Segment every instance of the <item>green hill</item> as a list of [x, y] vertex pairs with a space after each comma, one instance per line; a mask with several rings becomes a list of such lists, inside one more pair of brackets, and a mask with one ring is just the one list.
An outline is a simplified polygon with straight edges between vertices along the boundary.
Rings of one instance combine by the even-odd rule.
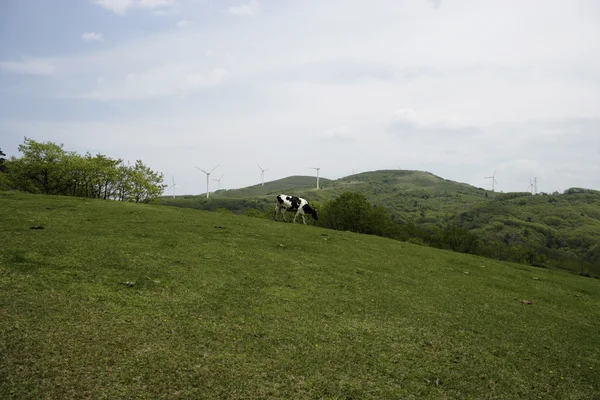
[[[316, 177], [304, 176], [291, 176], [285, 178], [273, 181], [265, 182], [264, 186], [260, 184], [240, 189], [220, 190], [214, 192], [210, 194], [210, 199], [206, 199], [205, 195], [190, 195], [178, 196], [174, 198], [166, 196], [162, 197], [159, 201], [161, 205], [166, 205], [185, 208], [191, 208], [209, 211], [215, 211], [218, 209], [226, 209], [239, 214], [243, 214], [252, 209], [262, 211], [273, 208], [275, 198], [278, 194], [285, 193], [306, 193], [317, 192], [316, 187]], [[328, 184], [331, 180], [324, 178], [320, 178], [320, 184]]]
[[[281, 192], [298, 195], [313, 201], [323, 203], [334, 198], [347, 191], [363, 193], [372, 204], [384, 207], [398, 223], [407, 226], [415, 240], [439, 247], [444, 247], [439, 238], [443, 231], [455, 227], [464, 229], [476, 235], [479, 240], [480, 254], [496, 258], [513, 260], [548, 267], [555, 267], [600, 276], [600, 192], [582, 189], [570, 189], [562, 194], [541, 195], [533, 196], [529, 193], [496, 193], [462, 183], [450, 181], [426, 172], [416, 171], [385, 170], [361, 173], [332, 181], [325, 181], [321, 190], [314, 189], [314, 177], [305, 177], [310, 186], [286, 185], [286, 180], [272, 182], [273, 190], [256, 187], [230, 191], [217, 192], [210, 201], [195, 196], [173, 199], [162, 199], [162, 204], [210, 210], [224, 208], [237, 213], [246, 213], [249, 209], [272, 210], [275, 195]], [[297, 177], [289, 177], [292, 182]]]
[[600, 392], [600, 349], [597, 342], [600, 326], [600, 281], [557, 271], [506, 263], [382, 238], [225, 214], [118, 202], [0, 192], [0, 392], [5, 399], [124, 398], [330, 398], [385, 399], [396, 398], [443, 399], [594, 399]]
[[[215, 198], [239, 198], [262, 197], [267, 196], [271, 198], [281, 193], [294, 192], [300, 191], [304, 192], [316, 190], [316, 177], [312, 176], [291, 176], [285, 178], [273, 181], [265, 182], [264, 186], [260, 184], [240, 189], [226, 190], [220, 190], [211, 195]], [[320, 185], [327, 185], [331, 180], [324, 178], [320, 178]]]

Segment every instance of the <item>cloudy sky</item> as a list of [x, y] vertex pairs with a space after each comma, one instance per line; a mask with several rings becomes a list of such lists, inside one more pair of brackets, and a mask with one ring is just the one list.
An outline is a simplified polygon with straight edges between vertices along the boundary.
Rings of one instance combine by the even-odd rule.
[[140, 159], [169, 178], [174, 175], [182, 193], [205, 193], [205, 176], [193, 167], [210, 168], [218, 164], [223, 188], [236, 188], [258, 183], [260, 173], [257, 162], [267, 169], [266, 180], [315, 173], [308, 167], [321, 166], [321, 175], [333, 179], [357, 172], [381, 169], [417, 169], [480, 187], [492, 186], [482, 178], [495, 172], [500, 191], [525, 191], [531, 177], [538, 176], [539, 190], [550, 192], [576, 186], [600, 189], [600, 1], [593, 0], [153, 0], [1, 0], [0, 5], [0, 148], [9, 155], [18, 155], [17, 147], [26, 135], [36, 140], [63, 143], [68, 150], [105, 154], [126, 160]]

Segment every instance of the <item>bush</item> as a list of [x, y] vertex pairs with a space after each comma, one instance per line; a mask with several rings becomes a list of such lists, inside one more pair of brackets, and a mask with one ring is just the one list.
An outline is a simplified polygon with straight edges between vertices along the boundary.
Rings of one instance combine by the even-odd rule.
[[319, 225], [323, 227], [338, 230], [377, 235], [389, 237], [392, 237], [397, 228], [390, 215], [383, 207], [373, 206], [368, 202], [365, 196], [359, 193], [353, 193], [347, 192], [341, 194], [339, 197], [325, 204], [322, 208], [320, 214]]

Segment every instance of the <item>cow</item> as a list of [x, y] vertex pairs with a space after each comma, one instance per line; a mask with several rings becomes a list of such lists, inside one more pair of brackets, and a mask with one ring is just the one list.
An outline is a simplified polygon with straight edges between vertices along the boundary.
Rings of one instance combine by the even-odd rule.
[[287, 220], [285, 215], [286, 211], [297, 211], [293, 221], [295, 223], [297, 216], [301, 214], [304, 224], [306, 224], [305, 219], [305, 214], [310, 214], [316, 220], [318, 220], [317, 210], [312, 208], [305, 199], [294, 196], [288, 196], [284, 194], [281, 194], [277, 196], [275, 219], [276, 220], [279, 213], [281, 209], [283, 215], [284, 221], [288, 221]]

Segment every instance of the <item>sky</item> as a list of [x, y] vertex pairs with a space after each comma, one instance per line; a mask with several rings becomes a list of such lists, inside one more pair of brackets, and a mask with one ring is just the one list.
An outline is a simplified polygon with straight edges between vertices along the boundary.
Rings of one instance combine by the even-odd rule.
[[[221, 187], [231, 189], [259, 183], [261, 164], [267, 181], [294, 175], [315, 175], [311, 167], [321, 167], [320, 176], [335, 179], [360, 172], [384, 169], [424, 170], [451, 180], [491, 189], [490, 175], [496, 172], [496, 191], [526, 191], [531, 178], [538, 177], [538, 191], [553, 192], [576, 186], [600, 190], [600, 2], [591, 0], [211, 0], [1, 0], [0, 5], [0, 147], [8, 156], [19, 156], [18, 147], [27, 138], [64, 144], [65, 149], [134, 161], [138, 159], [163, 174], [169, 186], [174, 175], [178, 194], [206, 193], [206, 177], [194, 167], [210, 169], [218, 165], [211, 178], [221, 177]], [[218, 186], [211, 180], [211, 192]]]

